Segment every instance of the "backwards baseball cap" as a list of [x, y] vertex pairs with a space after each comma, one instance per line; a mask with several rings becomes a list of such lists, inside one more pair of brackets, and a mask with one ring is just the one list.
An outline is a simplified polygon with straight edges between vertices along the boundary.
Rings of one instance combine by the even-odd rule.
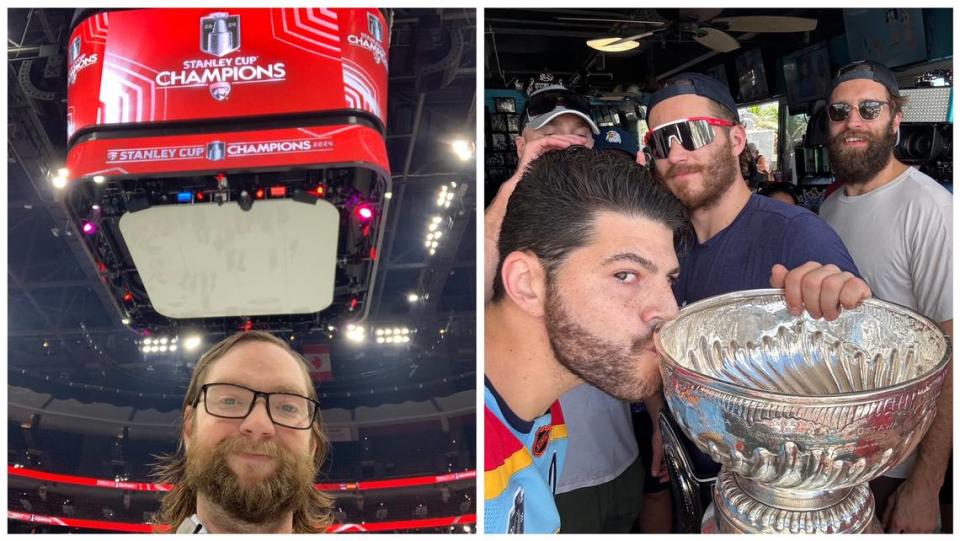
[[594, 142], [594, 148], [598, 150], [605, 150], [609, 149], [622, 151], [628, 154], [632, 157], [636, 155], [639, 149], [639, 143], [637, 138], [631, 132], [618, 128], [612, 128], [604, 128]]
[[827, 95], [828, 98], [841, 83], [858, 79], [865, 79], [874, 81], [882, 85], [894, 96], [900, 96], [899, 87], [895, 76], [891, 70], [882, 64], [873, 61], [865, 60], [861, 60], [847, 65], [841, 68], [832, 82]]
[[740, 121], [736, 103], [726, 86], [718, 80], [706, 75], [692, 72], [686, 72], [677, 75], [667, 80], [660, 89], [653, 93], [647, 105], [648, 117], [651, 110], [659, 103], [675, 96], [691, 94], [707, 98], [719, 104], [729, 110], [736, 122]]
[[599, 130], [592, 119], [589, 103], [587, 99], [559, 85], [553, 85], [537, 90], [529, 95], [521, 117], [524, 126], [533, 129], [539, 129], [545, 126], [556, 117], [565, 114], [576, 115], [587, 123], [594, 135], [599, 134]]

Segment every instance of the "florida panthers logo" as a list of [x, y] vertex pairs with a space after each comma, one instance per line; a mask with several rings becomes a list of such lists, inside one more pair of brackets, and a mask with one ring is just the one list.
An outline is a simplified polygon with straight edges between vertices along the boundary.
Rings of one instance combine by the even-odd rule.
[[227, 99], [232, 89], [231, 83], [227, 82], [219, 82], [217, 83], [213, 83], [209, 85], [209, 90], [212, 97], [218, 101], [223, 101]]

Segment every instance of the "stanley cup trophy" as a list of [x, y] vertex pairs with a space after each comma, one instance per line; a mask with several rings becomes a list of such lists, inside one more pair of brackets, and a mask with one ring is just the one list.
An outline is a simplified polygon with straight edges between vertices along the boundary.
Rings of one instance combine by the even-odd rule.
[[656, 333], [654, 340], [660, 354], [664, 393], [675, 420], [691, 440], [722, 466], [713, 491], [717, 530], [726, 533], [862, 533], [874, 517], [874, 501], [867, 483], [906, 458], [920, 442], [934, 418], [951, 353], [949, 341], [933, 322], [901, 306], [869, 298], [853, 310], [844, 310], [834, 322], [789, 314], [781, 289], [737, 292], [707, 299], [688, 306]]

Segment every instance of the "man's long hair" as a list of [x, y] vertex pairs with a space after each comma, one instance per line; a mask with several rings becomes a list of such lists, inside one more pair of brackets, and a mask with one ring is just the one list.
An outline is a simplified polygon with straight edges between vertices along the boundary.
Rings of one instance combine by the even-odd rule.
[[[186, 482], [186, 450], [181, 436], [176, 453], [161, 457], [154, 467], [154, 476], [158, 483], [174, 485], [162, 499], [160, 509], [154, 520], [154, 529], [161, 530], [169, 526], [172, 533], [185, 520], [196, 512], [197, 494]], [[266, 342], [278, 346], [297, 360], [306, 379], [309, 397], [317, 401], [317, 393], [311, 382], [306, 361], [285, 342], [267, 332], [253, 330], [235, 334], [226, 338], [214, 346], [201, 357], [195, 368], [184, 399], [183, 411], [197, 401], [207, 371], [213, 363], [239, 344], [254, 341]], [[302, 506], [294, 510], [293, 529], [295, 533], [322, 533], [333, 522], [332, 511], [333, 498], [314, 488]], [[322, 465], [327, 455], [330, 445], [321, 428], [321, 418], [319, 410], [310, 431], [317, 447], [314, 453], [314, 462], [317, 469]], [[195, 415], [194, 409], [190, 415]]]

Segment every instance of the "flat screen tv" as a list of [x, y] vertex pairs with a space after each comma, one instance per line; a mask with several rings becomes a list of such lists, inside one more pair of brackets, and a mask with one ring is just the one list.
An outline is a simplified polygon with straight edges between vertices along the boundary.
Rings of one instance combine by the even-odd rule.
[[744, 103], [766, 98], [769, 94], [761, 50], [756, 48], [739, 55], [736, 59], [736, 67], [739, 85], [739, 97], [738, 102]]
[[927, 58], [926, 36], [924, 29], [923, 10], [919, 8], [891, 8], [887, 9], [867, 8], [848, 8], [843, 10], [845, 30], [851, 60], [874, 60], [892, 68], [923, 61]]
[[783, 60], [783, 68], [788, 105], [793, 106], [801, 106], [820, 99], [824, 99], [831, 80], [831, 74], [829, 52], [826, 42], [822, 42], [785, 56]]

